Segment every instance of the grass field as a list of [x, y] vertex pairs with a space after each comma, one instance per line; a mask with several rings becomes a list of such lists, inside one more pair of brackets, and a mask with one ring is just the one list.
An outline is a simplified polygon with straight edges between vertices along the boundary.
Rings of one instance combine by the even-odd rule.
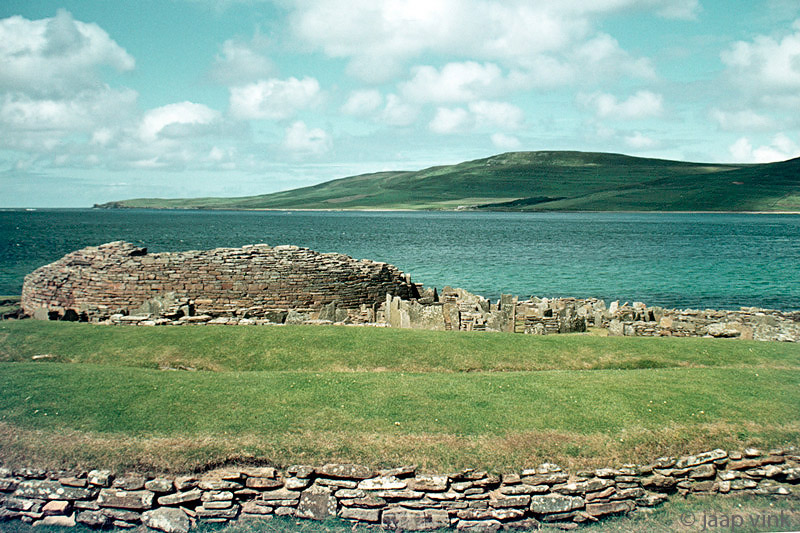
[[312, 186], [276, 193], [234, 198], [159, 199], [147, 198], [111, 202], [100, 207], [123, 207], [237, 209], [453, 209], [464, 206], [495, 210], [534, 211], [787, 211], [800, 212], [800, 159], [776, 163], [749, 165], [709, 164], [632, 157], [618, 154], [559, 151], [506, 153], [483, 159], [413, 171], [382, 172], [342, 178]]
[[415, 463], [427, 471], [442, 471], [469, 466], [507, 472], [549, 460], [573, 468], [650, 460], [659, 455], [694, 452], [713, 447], [776, 446], [800, 443], [800, 345], [709, 339], [626, 338], [567, 335], [537, 337], [509, 334], [413, 331], [375, 328], [298, 326], [293, 327], [191, 326], [168, 328], [119, 327], [31, 321], [0, 322], [0, 458], [8, 464], [36, 464], [57, 467], [103, 466], [180, 472], [236, 461], [281, 464], [349, 461], [381, 466]]

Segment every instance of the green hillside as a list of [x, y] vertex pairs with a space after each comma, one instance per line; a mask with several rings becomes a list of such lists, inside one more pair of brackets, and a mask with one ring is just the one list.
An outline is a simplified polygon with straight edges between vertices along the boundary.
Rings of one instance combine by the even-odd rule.
[[778, 163], [749, 165], [707, 164], [632, 157], [618, 154], [549, 151], [508, 153], [453, 165], [434, 167], [418, 171], [383, 172], [343, 178], [312, 186], [271, 194], [233, 198], [157, 199], [146, 198], [113, 202], [96, 206], [107, 208], [133, 207], [231, 209], [459, 209], [547, 211], [552, 210], [614, 211], [619, 210], [666, 211], [720, 210], [725, 211], [800, 211], [800, 158]]

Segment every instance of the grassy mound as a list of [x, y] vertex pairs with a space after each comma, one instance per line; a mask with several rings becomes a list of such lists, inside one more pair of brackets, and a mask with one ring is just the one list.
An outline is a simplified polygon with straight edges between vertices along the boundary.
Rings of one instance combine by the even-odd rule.
[[505, 153], [483, 159], [413, 171], [380, 172], [332, 180], [318, 185], [270, 194], [235, 198], [156, 199], [148, 198], [112, 202], [98, 207], [125, 207], [235, 209], [454, 209], [460, 206], [489, 210], [534, 211], [611, 211], [630, 210], [653, 211], [800, 211], [800, 159], [777, 163], [749, 165], [708, 164], [633, 157], [618, 154], [563, 151]]

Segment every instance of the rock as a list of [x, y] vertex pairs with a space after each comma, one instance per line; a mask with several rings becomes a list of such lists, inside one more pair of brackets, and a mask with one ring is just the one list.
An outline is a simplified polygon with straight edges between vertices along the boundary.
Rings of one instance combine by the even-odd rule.
[[274, 507], [270, 506], [264, 505], [264, 502], [254, 501], [247, 501], [242, 504], [242, 512], [246, 514], [268, 515], [274, 513]]
[[[84, 488], [87, 486], [87, 481], [85, 478], [71, 477], [64, 477], [58, 479], [59, 483], [65, 486]], [[0, 491], [2, 491], [2, 480], [0, 480]]]
[[242, 484], [234, 481], [221, 479], [204, 479], [199, 482], [197, 486], [203, 490], [235, 490], [243, 488]]
[[76, 514], [76, 522], [86, 525], [93, 528], [104, 528], [111, 524], [112, 519], [100, 511], [82, 511]]
[[179, 509], [166, 507], [163, 507], [144, 512], [141, 518], [142, 523], [149, 528], [168, 533], [188, 533], [190, 529], [190, 521], [185, 512]]
[[46, 516], [40, 521], [36, 522], [36, 526], [46, 526], [69, 527], [75, 527], [76, 523], [75, 514], [68, 516], [60, 515], [62, 516]]
[[671, 477], [656, 474], [642, 479], [641, 483], [644, 488], [656, 490], [670, 490], [676, 485], [677, 481]]
[[372, 477], [374, 475], [373, 471], [366, 467], [361, 465], [349, 464], [326, 464], [320, 469], [318, 473], [324, 476], [335, 478], [362, 480]]
[[568, 496], [556, 494], [549, 494], [545, 495], [536, 495], [531, 497], [530, 510], [537, 514], [545, 514], [562, 513], [567, 512], [584, 507], [584, 502], [583, 498], [572, 496]]
[[675, 464], [675, 468], [681, 469], [684, 468], [691, 467], [711, 462], [729, 457], [726, 451], [721, 449], [715, 449], [715, 450], [692, 456], [680, 457]]
[[310, 478], [314, 474], [316, 470], [313, 466], [303, 465], [292, 465], [287, 469], [287, 473], [291, 474], [298, 478]]
[[689, 473], [689, 477], [693, 479], [706, 479], [711, 478], [713, 479], [716, 475], [716, 468], [711, 464], [704, 464], [692, 469]]
[[336, 515], [337, 503], [329, 488], [315, 486], [310, 489], [306, 490], [301, 493], [299, 502], [297, 507], [296, 516], [302, 518], [307, 518], [317, 520], [323, 520], [329, 517]]
[[489, 500], [489, 506], [493, 508], [522, 508], [527, 507], [530, 503], [531, 497], [527, 495], [521, 495], [519, 496], [512, 496], [500, 497]]
[[153, 492], [160, 493], [168, 493], [173, 491], [174, 484], [173, 480], [165, 478], [158, 478], [145, 482], [144, 488]]
[[497, 520], [479, 520], [475, 521], [469, 520], [459, 520], [456, 526], [457, 531], [460, 531], [472, 533], [496, 533], [503, 525]]
[[89, 489], [73, 487], [64, 487], [58, 481], [50, 480], [27, 480], [19, 483], [13, 494], [14, 497], [23, 498], [31, 498], [49, 500], [75, 500], [88, 499], [92, 496], [93, 492]]
[[110, 508], [106, 508], [101, 511], [105, 515], [114, 520], [119, 520], [124, 521], [130, 523], [139, 523], [141, 520], [141, 514], [137, 512], [121, 509]]
[[237, 517], [239, 510], [239, 506], [238, 505], [225, 509], [210, 509], [203, 506], [197, 507], [195, 511], [197, 518], [204, 519], [219, 519], [230, 520]]
[[68, 513], [71, 509], [72, 505], [69, 501], [57, 500], [53, 500], [48, 502], [43, 506], [42, 511], [45, 516], [56, 515], [64, 515]]
[[12, 492], [16, 490], [20, 482], [12, 478], [2, 478], [0, 481], [0, 492]]
[[447, 511], [434, 509], [428, 510], [411, 510], [394, 507], [384, 511], [381, 518], [381, 525], [385, 527], [401, 530], [418, 531], [427, 531], [450, 527], [450, 521]]
[[283, 482], [281, 480], [269, 478], [257, 477], [248, 477], [245, 483], [247, 487], [255, 489], [273, 489], [278, 488], [283, 486]]
[[404, 489], [408, 486], [406, 482], [392, 476], [386, 477], [378, 477], [366, 479], [362, 481], [358, 484], [358, 489], [365, 490], [397, 490]]
[[233, 501], [233, 493], [229, 491], [207, 491], [202, 494], [201, 499], [202, 502], [210, 502], [229, 501]]
[[627, 500], [617, 501], [605, 503], [587, 503], [585, 510], [586, 513], [594, 517], [598, 517], [613, 514], [632, 511], [635, 507], [633, 503]]
[[159, 505], [178, 505], [198, 501], [201, 499], [203, 492], [197, 488], [189, 491], [177, 493], [159, 497], [158, 502]]
[[409, 486], [410, 490], [429, 492], [443, 492], [447, 490], [448, 481], [448, 477], [444, 475], [418, 475], [410, 481]]
[[307, 488], [311, 483], [311, 479], [307, 478], [290, 477], [285, 479], [284, 484], [285, 488], [292, 490], [301, 490]]
[[249, 468], [245, 468], [241, 470], [242, 474], [248, 477], [259, 478], [266, 478], [275, 479], [277, 476], [277, 470], [273, 467], [251, 467]]
[[339, 513], [340, 518], [355, 520], [363, 522], [378, 522], [380, 519], [380, 509], [369, 509], [359, 508], [343, 507]]
[[88, 481], [90, 485], [95, 485], [99, 487], [110, 487], [113, 477], [110, 470], [92, 470], [86, 477], [86, 481]]
[[146, 510], [152, 507], [154, 496], [153, 492], [144, 490], [136, 491], [129, 491], [114, 489], [102, 489], [97, 499], [98, 503], [101, 507], [108, 507], [137, 510]]

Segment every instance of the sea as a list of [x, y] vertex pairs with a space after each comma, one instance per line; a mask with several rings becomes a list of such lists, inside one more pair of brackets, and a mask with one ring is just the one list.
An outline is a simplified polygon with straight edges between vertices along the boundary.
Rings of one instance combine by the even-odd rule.
[[235, 247], [256, 243], [298, 245], [322, 252], [334, 252], [393, 264], [427, 287], [460, 287], [494, 300], [502, 294], [544, 297], [593, 297], [674, 308], [729, 309], [751, 306], [788, 310], [800, 310], [800, 215], [703, 213], [585, 213], [257, 211], [48, 209], [0, 209], [0, 295], [20, 294], [25, 274], [78, 248], [119, 240], [129, 241], [154, 252]]

